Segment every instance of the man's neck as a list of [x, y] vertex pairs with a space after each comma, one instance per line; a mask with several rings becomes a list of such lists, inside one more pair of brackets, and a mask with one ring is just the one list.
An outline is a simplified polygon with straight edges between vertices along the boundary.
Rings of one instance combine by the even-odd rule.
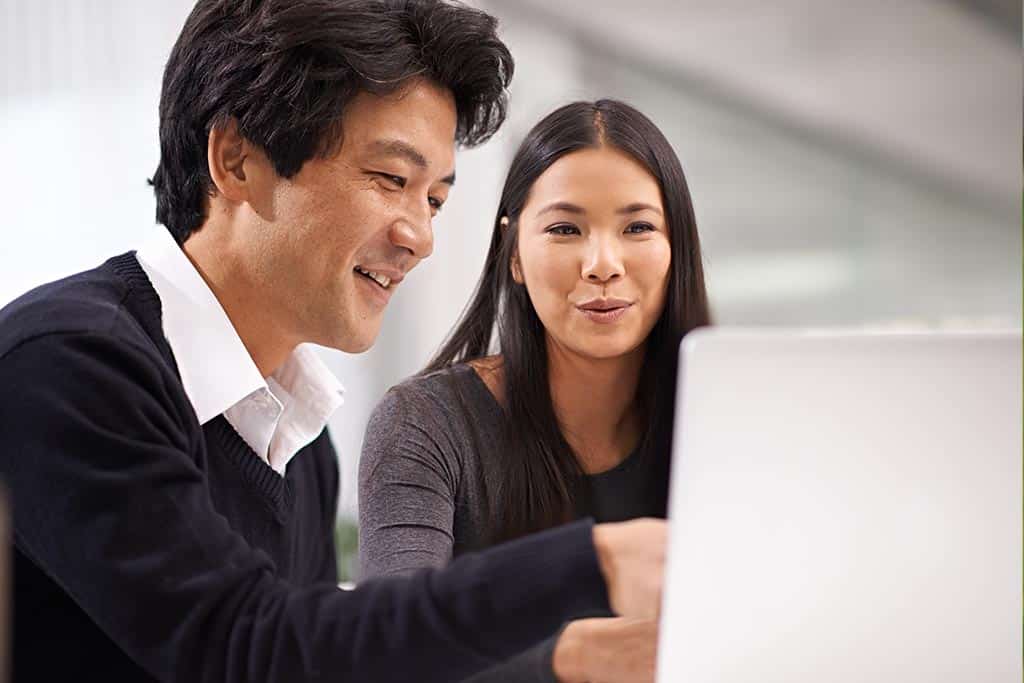
[[283, 365], [298, 343], [280, 334], [282, 327], [279, 319], [275, 318], [267, 297], [260, 296], [259, 288], [239, 259], [229, 251], [225, 252], [222, 248], [214, 249], [212, 242], [212, 230], [200, 229], [191, 235], [184, 245], [184, 252], [217, 299], [263, 378], [267, 378]]
[[553, 405], [564, 436], [577, 453], [584, 471], [595, 472], [606, 470], [618, 464], [632, 451], [641, 435], [642, 416], [638, 413], [636, 393], [644, 357], [643, 347], [625, 356], [603, 360], [583, 359], [548, 340], [549, 381]]

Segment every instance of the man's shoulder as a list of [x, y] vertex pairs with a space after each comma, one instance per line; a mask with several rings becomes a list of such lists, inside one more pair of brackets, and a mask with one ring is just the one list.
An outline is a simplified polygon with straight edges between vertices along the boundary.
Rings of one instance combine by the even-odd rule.
[[19, 346], [37, 339], [58, 335], [75, 335], [92, 334], [142, 344], [148, 344], [148, 337], [134, 314], [128, 310], [127, 301], [131, 291], [129, 281], [119, 273], [119, 265], [132, 257], [127, 254], [110, 259], [98, 267], [41, 285], [27, 292], [0, 309], [0, 358]]

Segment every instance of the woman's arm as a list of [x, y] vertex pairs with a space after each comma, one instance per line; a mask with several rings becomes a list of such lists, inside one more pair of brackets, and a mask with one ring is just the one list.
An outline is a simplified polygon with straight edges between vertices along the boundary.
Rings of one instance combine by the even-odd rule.
[[[362, 577], [405, 574], [421, 568], [446, 566], [452, 556], [458, 478], [462, 474], [463, 462], [473, 463], [479, 454], [457, 453], [463, 440], [453, 433], [452, 416], [442, 407], [439, 397], [406, 385], [388, 393], [370, 417], [360, 467], [360, 552]], [[652, 668], [656, 629], [616, 619], [590, 619], [574, 622], [537, 645], [464, 681], [468, 683], [575, 683], [596, 675], [595, 681], [644, 681]], [[620, 639], [628, 644], [625, 649], [619, 646]]]
[[[360, 465], [359, 489], [360, 529], [360, 577], [365, 578], [406, 574], [425, 567], [443, 567], [451, 560], [453, 554], [457, 480], [462, 460], [455, 451], [457, 439], [451, 439], [451, 423], [434, 397], [419, 394], [406, 386], [390, 391], [375, 409], [368, 423]], [[469, 679], [464, 683], [558, 683], [551, 667], [557, 635]]]
[[359, 469], [359, 550], [361, 579], [404, 574], [426, 567], [443, 567], [449, 563], [453, 555], [455, 499], [461, 465], [448, 434], [450, 426], [446, 425], [440, 406], [429, 400], [416, 400], [414, 405], [400, 387], [389, 392], [375, 409], [368, 423]]

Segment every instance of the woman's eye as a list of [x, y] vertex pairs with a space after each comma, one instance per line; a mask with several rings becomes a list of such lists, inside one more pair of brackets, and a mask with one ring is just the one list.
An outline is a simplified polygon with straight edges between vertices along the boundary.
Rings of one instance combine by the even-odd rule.
[[579, 230], [576, 226], [569, 224], [557, 224], [546, 229], [546, 233], [561, 236], [565, 236], [579, 234]]
[[429, 197], [428, 202], [435, 213], [439, 212], [442, 208], [445, 200], [435, 197]]
[[626, 229], [626, 233], [638, 234], [655, 230], [654, 226], [648, 223], [639, 222], [630, 224]]

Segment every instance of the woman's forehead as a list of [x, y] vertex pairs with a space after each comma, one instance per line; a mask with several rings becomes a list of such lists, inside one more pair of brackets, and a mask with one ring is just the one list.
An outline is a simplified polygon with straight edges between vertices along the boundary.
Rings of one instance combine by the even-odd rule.
[[558, 159], [538, 177], [531, 189], [524, 211], [526, 215], [532, 217], [555, 210], [582, 213], [611, 210], [616, 211], [635, 204], [648, 204], [661, 211], [661, 194], [659, 182], [642, 164], [631, 156], [613, 147], [604, 146], [571, 152]]

